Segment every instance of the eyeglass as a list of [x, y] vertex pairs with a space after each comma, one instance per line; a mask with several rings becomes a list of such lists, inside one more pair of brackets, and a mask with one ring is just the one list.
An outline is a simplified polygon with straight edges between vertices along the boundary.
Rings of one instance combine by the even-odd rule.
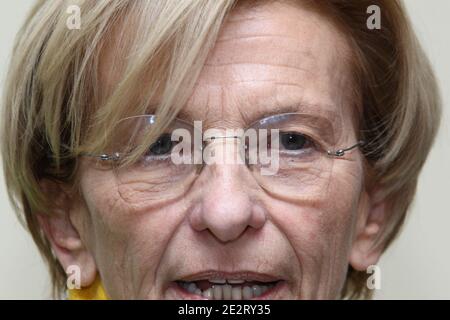
[[[254, 122], [234, 135], [224, 135], [215, 130], [214, 134], [205, 135], [199, 145], [195, 143], [195, 139], [186, 138], [186, 134], [193, 137], [204, 134], [194, 124], [177, 118], [171, 123], [134, 163], [124, 166], [120, 165], [135, 147], [142, 146], [145, 135], [154, 127], [157, 120], [155, 115], [145, 115], [126, 118], [120, 121], [117, 127], [119, 139], [103, 154], [82, 154], [97, 159], [112, 166], [118, 185], [133, 189], [140, 199], [157, 199], [174, 197], [183, 193], [202, 171], [206, 161], [196, 162], [194, 158], [203, 156], [210, 146], [214, 151], [218, 149], [217, 141], [223, 141], [222, 146], [230, 141], [238, 141], [242, 152], [233, 151], [240, 155], [252, 175], [262, 188], [281, 197], [297, 197], [303, 194], [309, 197], [323, 195], [329, 183], [334, 163], [358, 147], [363, 146], [365, 142], [361, 140], [347, 147], [342, 148], [336, 147], [340, 137], [340, 131], [329, 119], [312, 114], [300, 113], [286, 113], [269, 116]], [[276, 171], [271, 174], [263, 174], [264, 170], [269, 170], [273, 164], [258, 158], [264, 148], [270, 155], [278, 155]], [[173, 154], [180, 155], [182, 159], [192, 159], [181, 163], [173, 160]], [[258, 141], [251, 143], [251, 136], [247, 132], [256, 132]], [[181, 139], [179, 133], [184, 133]], [[252, 158], [256, 153], [256, 159]]]

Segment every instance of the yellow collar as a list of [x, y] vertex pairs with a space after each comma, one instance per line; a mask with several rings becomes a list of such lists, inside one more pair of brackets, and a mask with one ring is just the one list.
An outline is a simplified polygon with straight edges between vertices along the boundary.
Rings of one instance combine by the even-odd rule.
[[68, 292], [68, 299], [71, 300], [108, 300], [107, 296], [104, 289], [99, 276], [98, 275], [93, 283], [93, 284], [88, 287], [86, 287], [79, 289], [69, 289]]

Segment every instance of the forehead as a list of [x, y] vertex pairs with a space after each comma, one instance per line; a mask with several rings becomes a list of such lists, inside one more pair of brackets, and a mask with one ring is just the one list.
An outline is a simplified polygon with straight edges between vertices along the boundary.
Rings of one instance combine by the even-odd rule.
[[227, 121], [240, 123], [253, 121], [263, 116], [279, 112], [307, 111], [328, 114], [350, 112], [351, 76], [347, 61], [350, 52], [345, 38], [327, 19], [308, 9], [286, 2], [265, 2], [253, 7], [238, 6], [228, 17], [222, 28], [217, 41], [204, 66], [193, 93], [180, 116], [214, 122]]

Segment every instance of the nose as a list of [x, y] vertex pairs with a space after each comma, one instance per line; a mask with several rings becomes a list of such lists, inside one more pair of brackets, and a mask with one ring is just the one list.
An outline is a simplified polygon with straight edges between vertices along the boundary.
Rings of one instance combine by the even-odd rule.
[[266, 221], [266, 212], [262, 205], [256, 200], [249, 190], [255, 190], [250, 187], [251, 175], [247, 170], [246, 166], [242, 164], [213, 164], [205, 167], [202, 186], [201, 199], [199, 204], [190, 216], [190, 222], [192, 227], [197, 231], [202, 231], [207, 230], [219, 240], [222, 242], [229, 242], [238, 239], [249, 228], [257, 229], [262, 228]]

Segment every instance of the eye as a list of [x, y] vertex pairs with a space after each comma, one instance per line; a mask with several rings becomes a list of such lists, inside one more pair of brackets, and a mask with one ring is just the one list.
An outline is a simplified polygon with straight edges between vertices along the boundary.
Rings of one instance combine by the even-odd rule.
[[304, 149], [313, 146], [313, 143], [308, 136], [295, 132], [280, 132], [280, 147], [284, 148], [286, 150], [295, 151]]
[[171, 139], [171, 135], [167, 133], [165, 133], [159, 137], [157, 141], [152, 144], [149, 148], [149, 152], [146, 154], [149, 156], [161, 156], [169, 154], [176, 143], [176, 142], [172, 141]]

